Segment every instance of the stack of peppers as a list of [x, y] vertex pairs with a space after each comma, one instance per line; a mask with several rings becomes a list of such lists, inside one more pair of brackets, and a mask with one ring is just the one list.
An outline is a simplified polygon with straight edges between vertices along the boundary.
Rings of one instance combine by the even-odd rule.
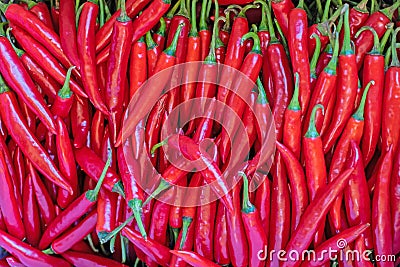
[[[268, 266], [368, 266], [389, 267], [400, 266], [400, 121], [399, 0], [392, 2], [365, 0], [343, 4], [341, 0], [311, 1], [267, 0], [121, 0], [114, 3], [103, 0], [39, 2], [24, 0], [11, 3], [0, 2], [0, 202], [0, 266], [180, 266]], [[191, 118], [172, 135], [163, 140], [163, 127], [176, 117], [176, 107], [200, 98], [211, 100], [200, 104], [207, 117]], [[206, 199], [216, 193], [217, 199], [198, 206], [183, 206], [162, 200]], [[244, 159], [233, 144], [241, 141], [240, 130], [245, 136], [249, 147]], [[196, 196], [169, 189], [174, 185], [200, 189]], [[165, 149], [165, 145], [179, 153], [178, 165], [170, 162]], [[217, 102], [224, 105], [226, 115], [213, 120]], [[200, 162], [203, 168], [187, 169], [182, 159]], [[177, 118], [183, 118], [197, 107], [183, 105]], [[239, 161], [240, 168], [226, 175], [230, 163]], [[153, 75], [157, 81], [150, 91], [143, 91]], [[188, 63], [181, 72], [170, 70], [182, 63]], [[203, 147], [205, 140], [214, 141], [214, 146]], [[264, 125], [275, 126], [269, 133]], [[274, 141], [269, 143], [264, 140], [267, 135]], [[161, 175], [153, 176], [151, 170], [155, 170]]]

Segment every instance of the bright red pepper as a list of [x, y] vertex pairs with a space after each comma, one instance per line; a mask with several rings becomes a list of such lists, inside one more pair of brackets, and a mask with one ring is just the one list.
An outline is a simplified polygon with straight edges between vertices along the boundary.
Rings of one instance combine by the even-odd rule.
[[290, 0], [274, 0], [271, 2], [271, 6], [275, 16], [279, 24], [282, 29], [284, 36], [289, 36], [289, 15], [290, 11], [294, 8], [294, 3]]
[[99, 256], [96, 255], [79, 252], [71, 251], [67, 251], [62, 254], [63, 259], [64, 258], [73, 265], [76, 266], [88, 266], [109, 267], [113, 267], [111, 266], [120, 267], [127, 267], [127, 265], [118, 262], [111, 259], [106, 258]]

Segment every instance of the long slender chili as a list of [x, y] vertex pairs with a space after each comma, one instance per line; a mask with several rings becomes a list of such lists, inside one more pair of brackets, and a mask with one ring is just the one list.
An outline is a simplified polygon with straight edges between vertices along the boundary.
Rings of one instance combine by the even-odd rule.
[[133, 34], [132, 22], [130, 18], [127, 16], [125, 8], [125, 0], [121, 1], [121, 13], [115, 22], [111, 42], [110, 55], [108, 63], [108, 71], [105, 98], [105, 102], [110, 113], [109, 120], [109, 126], [111, 141], [112, 143], [116, 143], [116, 139], [120, 129], [123, 112], [123, 104], [127, 88], [126, 81], [126, 74], [128, 67], [129, 54], [130, 50], [131, 39]]
[[[143, 77], [147, 77], [147, 76], [151, 77], [154, 73], [153, 72], [158, 60], [159, 56], [162, 52], [161, 47], [154, 41], [150, 31], [146, 33], [145, 40], [142, 36], [135, 44], [141, 48], [137, 52], [131, 51], [131, 57], [135, 57], [134, 52], [139, 54], [138, 60], [136, 64], [136, 72], [131, 72], [133, 76], [131, 77], [134, 78], [138, 73], [140, 78], [138, 79], [143, 79], [143, 81], [139, 80], [140, 85], [144, 81]], [[144, 42], [145, 42], [147, 49], [146, 53], [146, 57], [143, 56], [144, 49], [142, 47]], [[147, 65], [147, 70], [143, 70], [143, 64]], [[142, 42], [139, 45], [138, 42]]]
[[391, 213], [393, 232], [392, 231], [393, 237], [393, 253], [397, 254], [400, 250], [400, 208], [399, 203], [400, 205], [400, 151], [398, 151], [395, 156], [393, 169], [391, 177], [390, 193]]
[[29, 129], [24, 119], [18, 106], [18, 103], [13, 93], [9, 89], [0, 75], [0, 103], [4, 105], [3, 112], [1, 112], [1, 117], [14, 141], [18, 144], [24, 154], [41, 173], [48, 179], [73, 194], [73, 189], [61, 174], [48, 154], [41, 145], [37, 139]]
[[353, 111], [351, 107], [354, 104], [357, 93], [357, 87], [358, 83], [357, 74], [358, 73], [355, 54], [351, 46], [350, 39], [349, 16], [349, 10], [346, 8], [344, 19], [344, 28], [345, 34], [342, 49], [339, 57], [338, 80], [338, 89], [336, 97], [336, 102], [331, 124], [323, 138], [324, 150], [325, 153], [331, 149], [333, 145], [337, 140], [342, 131], [346, 125], [347, 120], [349, 119]]
[[71, 72], [74, 67], [70, 67], [67, 72], [65, 81], [61, 89], [58, 91], [53, 104], [52, 103], [51, 112], [52, 112], [54, 116], [60, 117], [64, 119], [68, 117], [70, 113], [73, 103], [74, 99], [73, 94], [70, 88], [70, 80]]
[[282, 29], [282, 31], [285, 36], [289, 36], [289, 16], [290, 12], [294, 7], [294, 3], [290, 0], [273, 0], [275, 1], [271, 1], [271, 6], [275, 16], [279, 24]]
[[[139, 40], [132, 44], [131, 48], [129, 68], [129, 79], [130, 77], [129, 91], [130, 99], [137, 92], [140, 87], [146, 80], [154, 71], [155, 66], [151, 66], [152, 64], [151, 58], [147, 57], [149, 53], [146, 53], [146, 43], [142, 37]], [[157, 63], [157, 59], [155, 59], [155, 64]], [[147, 65], [147, 68], [143, 67]]]
[[78, 54], [77, 43], [77, 35], [75, 23], [75, 1], [71, 0], [64, 1], [60, 1], [60, 5], [59, 7], [60, 11], [59, 24], [59, 31], [61, 46], [62, 49], [73, 65], [77, 66], [78, 70], [80, 67], [80, 62]]
[[[325, 217], [337, 196], [342, 193], [348, 182], [353, 169], [348, 169], [341, 173], [341, 174], [337, 179], [330, 183], [318, 192], [313, 200], [307, 208], [301, 219], [297, 229], [292, 235], [288, 243], [285, 248], [285, 251], [296, 251], [300, 253], [309, 246], [315, 233], [323, 219]], [[294, 262], [289, 260], [282, 263], [282, 267], [294, 266], [299, 266], [301, 262], [298, 261]]]
[[219, 266], [219, 265], [208, 259], [202, 256], [195, 252], [187, 251], [183, 251], [171, 250], [170, 252], [175, 255], [181, 258], [186, 262], [192, 266], [197, 267], [201, 267], [206, 266], [215, 267]]
[[82, 82], [86, 93], [94, 106], [108, 116], [108, 111], [103, 99], [99, 92], [99, 87], [97, 78], [95, 42], [95, 26], [99, 8], [96, 0], [84, 2], [80, 16], [77, 35], [77, 46], [82, 48], [78, 50], [81, 64]]
[[65, 251], [61, 256], [74, 266], [88, 266], [109, 267], [113, 266], [118, 267], [127, 267], [127, 265], [118, 262], [111, 259], [106, 258], [99, 256], [91, 254], [73, 251]]
[[69, 205], [67, 209], [63, 210], [51, 223], [46, 229], [42, 236], [39, 244], [39, 248], [44, 249], [48, 247], [51, 243], [55, 239], [62, 234], [76, 221], [80, 218], [87, 212], [96, 204], [99, 191], [102, 185], [107, 173], [109, 167], [111, 162], [111, 156], [106, 163], [102, 173], [96, 186], [93, 190], [89, 190], [82, 194]]
[[310, 98], [311, 91], [310, 86], [310, 69], [308, 51], [308, 28], [307, 15], [304, 9], [303, 10], [304, 1], [300, 1], [298, 6], [290, 11], [289, 16], [289, 25], [288, 32], [289, 30], [288, 40], [289, 52], [290, 52], [292, 67], [293, 72], [299, 74], [299, 98], [302, 114], [305, 114]]
[[73, 138], [73, 144], [75, 148], [80, 148], [86, 145], [90, 128], [90, 107], [89, 100], [80, 98], [77, 94], [76, 96], [75, 94], [70, 113], [71, 123], [71, 127]]

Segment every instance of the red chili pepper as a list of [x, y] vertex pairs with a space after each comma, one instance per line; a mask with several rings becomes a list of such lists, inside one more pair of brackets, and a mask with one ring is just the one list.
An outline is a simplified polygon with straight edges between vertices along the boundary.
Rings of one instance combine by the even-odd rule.
[[[363, 132], [364, 126], [364, 110], [366, 98], [368, 92], [370, 87], [375, 81], [370, 81], [365, 88], [364, 91], [361, 102], [357, 110], [348, 121], [343, 131], [342, 135], [338, 141], [336, 145], [330, 166], [328, 180], [331, 181], [335, 180], [338, 175], [342, 172], [345, 167], [346, 160], [350, 146], [352, 140], [358, 144], [360, 143]], [[343, 230], [343, 227], [341, 219], [341, 211], [342, 197], [338, 197], [335, 201], [330, 213], [330, 219], [334, 228], [337, 233]]]
[[49, 29], [54, 30], [51, 15], [48, 6], [43, 2], [36, 2], [28, 0], [25, 2], [29, 5], [28, 6], [29, 11], [36, 15], [39, 19], [41, 21], [46, 25]]
[[307, 260], [301, 265], [306, 267], [317, 266], [321, 266], [329, 262], [330, 256], [326, 251], [337, 252], [331, 255], [333, 256], [337, 253], [341, 253], [340, 251], [345, 248], [341, 247], [342, 242], [346, 244], [350, 244], [366, 231], [370, 226], [370, 224], [366, 224], [360, 224], [347, 229], [340, 233], [332, 237], [318, 246], [314, 251], [315, 253], [315, 259], [319, 259], [314, 261], [310, 260], [310, 261]]
[[[348, 161], [347, 166], [354, 169], [354, 170], [351, 176], [349, 186], [345, 189], [344, 194], [347, 218], [350, 226], [355, 226], [360, 224], [371, 223], [371, 201], [369, 195], [367, 181], [365, 176], [363, 160], [361, 151], [356, 142], [351, 141], [351, 149], [349, 153], [350, 161]], [[372, 231], [368, 229], [365, 233], [364, 238], [365, 246], [370, 249], [372, 248]]]
[[279, 24], [282, 29], [284, 36], [289, 36], [289, 15], [290, 11], [294, 8], [294, 3], [290, 0], [275, 0], [271, 2], [271, 6], [275, 16]]
[[[39, 66], [48, 71], [50, 76], [53, 78], [60, 84], [64, 83], [66, 76], [67, 71], [60, 65], [58, 60], [49, 53], [49, 51], [25, 31], [18, 27], [13, 27], [12, 31], [18, 42], [29, 55], [37, 62]], [[71, 83], [71, 89], [77, 94], [81, 96], [86, 98], [87, 96], [80, 86], [76, 81], [72, 79], [70, 83]]]
[[69, 84], [70, 82], [70, 78], [71, 72], [74, 67], [72, 67], [68, 69], [65, 81], [62, 87], [58, 92], [55, 98], [54, 102], [51, 107], [51, 112], [53, 113], [55, 117], [59, 117], [64, 119], [68, 117], [74, 100], [72, 90], [71, 92]]
[[[72, 65], [62, 50], [59, 37], [53, 30], [49, 28], [38, 18], [32, 13], [26, 10], [22, 7], [17, 4], [8, 4], [8, 5], [1, 3], [0, 8], [3, 13], [10, 22], [11, 23], [19, 27], [23, 30], [29, 32], [30, 35], [49, 50], [49, 52], [59, 60], [63, 66], [68, 68]], [[74, 73], [78, 75], [78, 72]]]
[[56, 238], [62, 234], [75, 222], [79, 219], [86, 213], [96, 204], [98, 196], [99, 191], [102, 185], [107, 173], [109, 166], [111, 162], [111, 156], [105, 165], [98, 182], [93, 190], [89, 190], [85, 192], [77, 198], [64, 210], [54, 219], [46, 229], [41, 238], [39, 245], [39, 249], [44, 249], [48, 247]]
[[78, 195], [78, 180], [75, 161], [71, 142], [69, 138], [68, 131], [64, 122], [59, 118], [57, 118], [57, 131], [56, 138], [57, 156], [59, 163], [59, 167], [61, 172], [71, 185], [74, 191], [74, 194], [70, 195], [67, 191], [59, 189], [57, 196], [57, 202], [60, 207], [65, 209]]
[[288, 44], [291, 58], [292, 68], [293, 72], [299, 74], [299, 93], [301, 109], [303, 116], [306, 111], [310, 98], [310, 69], [308, 51], [308, 36], [307, 15], [304, 9], [303, 10], [304, 1], [300, 1], [298, 6], [290, 11], [289, 15], [288, 40]]
[[[390, 202], [390, 180], [393, 163], [393, 159], [394, 155], [393, 146], [389, 146], [387, 151], [384, 151], [377, 170], [377, 175], [375, 188], [372, 200], [372, 227], [374, 247], [374, 251], [376, 251], [377, 255], [393, 255], [393, 240], [391, 219]], [[393, 266], [393, 262], [377, 262], [377, 266], [381, 267], [386, 266]]]
[[[132, 21], [127, 15], [125, 9], [125, 1], [121, 1], [121, 14], [115, 22], [111, 41], [110, 54], [108, 65], [108, 71], [105, 98], [105, 102], [110, 113], [109, 122], [110, 135], [113, 145], [116, 141], [116, 139], [119, 132], [123, 113], [123, 104], [126, 88], [126, 74], [128, 66], [129, 55], [130, 49], [131, 39], [134, 31], [132, 27]], [[145, 66], [141, 67], [145, 69]]]
[[242, 172], [243, 178], [243, 189], [242, 212], [242, 218], [245, 230], [247, 234], [247, 239], [249, 246], [249, 253], [250, 257], [249, 262], [249, 266], [264, 266], [264, 262], [260, 260], [259, 256], [259, 252], [265, 249], [268, 245], [268, 241], [265, 233], [265, 229], [263, 228], [261, 219], [259, 214], [255, 206], [250, 202], [249, 195], [248, 180], [245, 174]]
[[[145, 82], [148, 77], [151, 77], [150, 66], [151, 63], [150, 58], [147, 58], [148, 54], [148, 51], [146, 51], [146, 44], [143, 37], [139, 39], [139, 40], [132, 44], [130, 56], [129, 70], [130, 84], [130, 98], [132, 99], [133, 95], [137, 92], [141, 85]], [[155, 58], [155, 63], [157, 63], [157, 58]]]
[[[135, 79], [135, 76], [139, 76], [139, 81], [141, 85], [145, 81], [145, 77], [149, 76], [150, 78], [154, 74], [153, 72], [156, 65], [159, 57], [162, 52], [161, 47], [154, 41], [150, 31], [146, 33], [145, 45], [147, 46], [146, 56], [143, 56], [144, 52], [144, 48], [142, 48], [144, 40], [143, 36], [133, 45], [137, 44], [136, 45], [137, 52], [132, 51], [131, 54], [136, 60], [136, 67], [137, 69], [135, 73], [132, 72], [133, 77], [131, 78]], [[147, 64], [147, 70], [143, 70], [143, 64]], [[136, 57], [133, 53], [137, 54]]]
[[189, 251], [183, 251], [171, 250], [170, 252], [175, 255], [181, 258], [186, 262], [192, 266], [197, 267], [209, 266], [210, 267], [215, 267], [219, 266], [219, 265], [208, 259], [202, 256], [195, 252]]
[[170, 253], [169, 248], [162, 245], [161, 244], [150, 239], [143, 239], [140, 233], [128, 227], [126, 227], [122, 230], [122, 234], [126, 237], [137, 247], [147, 255], [154, 261], [158, 264], [164, 266], [168, 266], [171, 257]]
[[315, 72], [316, 70], [316, 75], [318, 76], [328, 64], [332, 57], [333, 52], [333, 48], [331, 44], [329, 43], [328, 43], [324, 51], [320, 54], [316, 67]]
[[71, 126], [73, 138], [73, 144], [75, 148], [80, 148], [85, 146], [87, 142], [90, 128], [90, 119], [89, 100], [80, 98], [78, 95], [75, 95], [75, 99], [73, 102], [70, 113], [71, 122]]
[[[269, 179], [268, 179], [265, 174], [264, 177], [260, 177], [259, 179], [263, 181], [257, 189], [255, 199], [254, 205], [255, 205], [260, 214], [260, 218], [268, 240], [269, 236], [269, 232], [270, 212], [271, 190], [271, 183]], [[254, 175], [258, 175], [256, 172]]]
[[400, 151], [396, 152], [394, 164], [391, 177], [390, 193], [391, 213], [392, 222], [393, 230], [393, 253], [396, 254], [400, 251], [400, 243], [399, 239], [400, 235], [400, 204], [399, 206], [400, 200], [400, 152]]
[[81, 63], [82, 82], [86, 93], [95, 107], [107, 115], [108, 113], [107, 109], [99, 92], [97, 78], [95, 46], [95, 26], [99, 8], [96, 0], [90, 1], [83, 4], [80, 16], [77, 35], [77, 45], [82, 49], [78, 49], [79, 56]]
[[60, 13], [59, 20], [59, 32], [60, 36], [61, 48], [72, 63], [74, 65], [80, 70], [80, 62], [78, 54], [77, 43], [77, 36], [75, 18], [75, 2], [71, 0], [66, 1], [60, 1], [59, 6]]
[[[268, 244], [269, 250], [273, 250], [277, 251], [284, 249], [289, 239], [290, 233], [290, 197], [289, 188], [287, 182], [287, 176], [282, 156], [279, 152], [277, 152], [274, 160], [274, 164], [272, 167], [272, 188], [270, 208], [271, 207], [270, 213], [269, 232], [269, 242]], [[272, 257], [268, 257], [266, 265], [268, 267], [276, 266], [278, 260], [276, 256]]]
[[0, 154], [0, 164], [1, 170], [0, 175], [1, 183], [0, 181], [1, 187], [0, 207], [3, 215], [3, 220], [7, 229], [7, 232], [19, 239], [25, 239], [25, 231], [24, 224], [22, 220], [22, 215], [20, 212], [20, 207], [13, 191], [14, 187], [9, 173], [3, 151]]
[[228, 265], [231, 261], [229, 255], [228, 246], [227, 241], [228, 243], [227, 222], [227, 216], [226, 209], [220, 202], [217, 208], [217, 212], [215, 222], [214, 233], [213, 237], [214, 247], [214, 260], [220, 265]]
[[74, 245], [80, 241], [95, 229], [96, 223], [97, 218], [98, 218], [96, 210], [94, 210], [89, 214], [81, 221], [75, 226], [67, 231], [61, 236], [52, 242], [51, 247], [43, 252], [47, 254], [61, 254], [71, 249]]
[[[376, 12], [370, 15], [363, 25], [372, 27], [376, 32], [380, 39], [386, 31], [386, 25], [391, 22], [392, 17], [395, 10], [400, 6], [400, 2], [396, 2], [391, 6]], [[356, 59], [358, 69], [360, 69], [362, 65], [364, 57], [368, 51], [372, 50], [374, 39], [372, 32], [364, 31], [355, 39], [354, 43]]]
[[[21, 195], [23, 191], [23, 182], [22, 182], [25, 177], [18, 177], [21, 179], [16, 179], [19, 174], [16, 170], [20, 168], [24, 171], [20, 174], [25, 173], [25, 168], [24, 164], [19, 164], [22, 166], [16, 165], [14, 163], [13, 158], [15, 154], [12, 156], [5, 142], [3, 137], [0, 137], [0, 149], [3, 153], [5, 162], [6, 163], [8, 172], [12, 180], [13, 187], [13, 191], [17, 200], [21, 200]], [[20, 152], [21, 158], [23, 158], [22, 153]], [[18, 148], [19, 152], [21, 150]], [[17, 168], [13, 167], [16, 166]], [[18, 202], [21, 203], [21, 201]]]
[[[76, 162], [87, 175], [92, 179], [98, 181], [100, 176], [101, 176], [102, 172], [105, 168], [105, 164], [101, 157], [97, 156], [94, 151], [85, 146], [78, 149], [74, 149], [74, 153]], [[118, 174], [112, 169], [108, 169], [106, 172], [106, 176], [104, 180], [103, 186], [111, 192], [115, 192], [124, 195], [124, 192], [121, 180]]]
[[64, 258], [70, 263], [74, 266], [88, 266], [109, 267], [127, 267], [127, 265], [118, 262], [101, 256], [79, 252], [71, 251], [67, 251], [62, 254], [63, 259]]
[[[170, 213], [168, 218], [169, 220], [169, 225], [174, 235], [174, 239], [175, 243], [178, 238], [179, 234], [179, 230], [182, 226], [183, 223], [182, 218], [182, 208], [183, 207], [174, 205], [170, 207]], [[185, 191], [182, 190], [175, 192], [174, 198], [176, 203], [181, 203], [182, 200], [183, 202], [184, 196], [184, 192]], [[186, 187], [187, 185], [187, 177], [185, 177], [178, 182], [178, 186]]]
[[356, 33], [364, 24], [368, 19], [370, 15], [367, 8], [367, 4], [368, 0], [361, 0], [357, 5], [350, 9], [349, 15], [350, 33], [350, 34], [352, 38], [356, 39], [358, 37], [354, 37]]
[[32, 164], [29, 164], [29, 175], [30, 175], [34, 185], [36, 199], [37, 201], [41, 217], [42, 223], [42, 229], [44, 229], [53, 221], [56, 216], [56, 213], [54, 204], [45, 186], [38, 175], [36, 171], [33, 167]]
[[300, 84], [299, 73], [295, 72], [295, 86], [293, 95], [292, 99], [287, 108], [285, 112], [284, 118], [283, 135], [283, 143], [295, 156], [298, 160], [300, 158], [301, 144], [301, 109], [299, 101], [299, 88]]
[[[341, 174], [338, 178], [317, 192], [317, 193], [314, 199], [307, 208], [301, 219], [297, 229], [292, 235], [288, 243], [285, 248], [285, 251], [296, 251], [299, 253], [307, 248], [310, 244], [315, 233], [323, 219], [324, 219], [337, 196], [340, 195], [348, 184], [349, 178], [354, 169], [348, 169]], [[282, 263], [282, 267], [292, 266], [299, 266], [301, 262], [297, 261], [295, 262], [289, 260]]]
[[392, 61], [390, 65], [385, 74], [385, 78], [383, 95], [382, 112], [382, 123], [380, 128], [382, 129], [381, 137], [382, 139], [382, 151], [387, 151], [390, 145], [394, 146], [393, 147], [393, 151], [396, 151], [399, 146], [400, 131], [400, 127], [398, 117], [394, 116], [399, 111], [400, 89], [400, 82], [398, 78], [400, 73], [400, 63], [398, 59], [395, 47], [396, 37], [400, 29], [396, 29], [394, 32], [393, 37], [391, 48], [392, 54]]
[[156, 32], [154, 32], [153, 37], [153, 38], [155, 42], [159, 47], [160, 51], [164, 50], [165, 46], [166, 25], [165, 19], [162, 16], [159, 21], [160, 25], [160, 26]]
[[101, 150], [102, 140], [104, 136], [105, 128], [105, 118], [104, 114], [99, 111], [96, 111], [93, 116], [90, 134], [90, 142], [91, 148], [97, 155], [101, 155]]
[[52, 116], [43, 99], [23, 65], [18, 56], [11, 45], [9, 40], [4, 36], [0, 36], [0, 59], [4, 63], [0, 65], [0, 71], [2, 76], [7, 83], [39, 118], [51, 133], [55, 133], [55, 123]]
[[67, 181], [64, 179], [52, 160], [36, 138], [28, 128], [24, 120], [15, 97], [13, 93], [9, 91], [9, 89], [4, 82], [1, 77], [0, 82], [1, 92], [0, 103], [4, 104], [3, 112], [1, 112], [2, 118], [10, 134], [21, 149], [24, 154], [32, 163], [45, 177], [61, 187], [67, 190], [72, 194], [73, 190]]
[[25, 265], [28, 266], [45, 266], [49, 267], [56, 266], [72, 266], [65, 261], [59, 258], [49, 256], [43, 253], [37, 249], [2, 231], [0, 231], [0, 246], [6, 250], [10, 253]]
[[344, 19], [344, 27], [345, 35], [341, 53], [339, 57], [338, 82], [335, 108], [328, 131], [323, 136], [324, 151], [325, 153], [330, 150], [345, 127], [347, 121], [350, 117], [353, 111], [352, 107], [354, 104], [357, 92], [358, 77], [358, 73], [356, 61], [356, 57], [350, 43], [349, 13], [349, 9], [346, 9]]
[[[152, 215], [148, 238], [160, 244], [165, 245], [167, 244], [167, 234], [168, 220], [170, 208], [170, 204], [164, 203], [160, 201], [156, 201], [153, 207], [152, 211]], [[148, 263], [152, 262], [151, 256], [146, 256]]]

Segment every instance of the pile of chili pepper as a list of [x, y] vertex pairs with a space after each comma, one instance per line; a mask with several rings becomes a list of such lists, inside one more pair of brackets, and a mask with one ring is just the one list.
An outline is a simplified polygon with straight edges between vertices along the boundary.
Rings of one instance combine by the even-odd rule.
[[[1, 19], [0, 26], [0, 266], [176, 266], [290, 267], [295, 266], [366, 266], [391, 267], [400, 266], [400, 39], [400, 1], [284, 0], [124, 0], [51, 1], [22, 0], [8, 3], [0, 2]], [[213, 196], [217, 199], [198, 205], [179, 205], [186, 200], [207, 200]], [[198, 108], [206, 115], [189, 119], [181, 127], [179, 123]], [[163, 128], [173, 121], [176, 132], [165, 139]], [[176, 163], [170, 162], [166, 147], [178, 155]], [[197, 106], [185, 105], [197, 99], [208, 99]], [[237, 151], [237, 146], [246, 143], [249, 151]], [[182, 188], [198, 188], [197, 192], [174, 189], [176, 185]], [[222, 114], [216, 115], [219, 104], [225, 106]], [[187, 159], [200, 165], [187, 167]], [[238, 167], [230, 170], [233, 161]]]

